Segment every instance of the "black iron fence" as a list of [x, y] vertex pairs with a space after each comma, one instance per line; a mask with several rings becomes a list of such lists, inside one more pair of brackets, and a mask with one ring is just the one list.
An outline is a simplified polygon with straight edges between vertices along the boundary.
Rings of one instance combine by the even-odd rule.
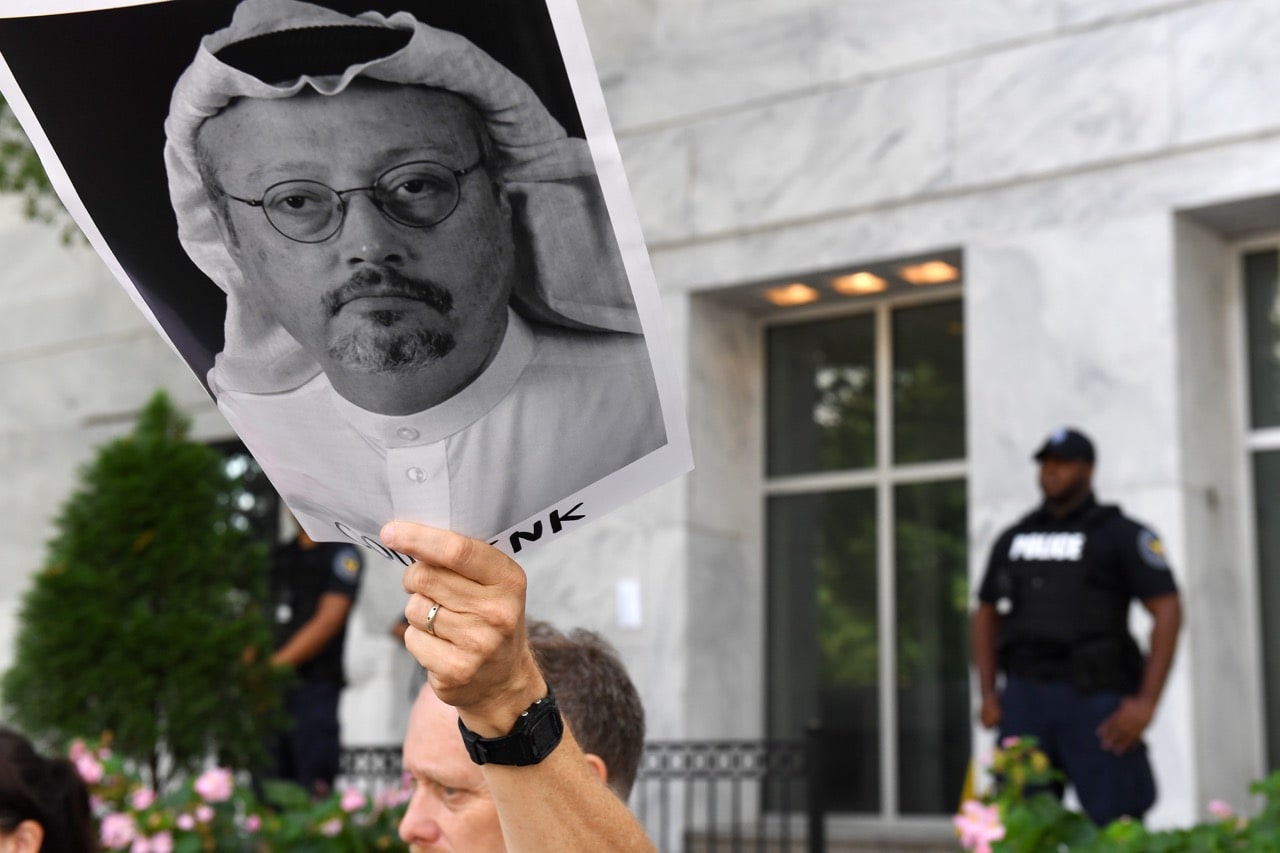
[[402, 748], [398, 744], [393, 746], [367, 746], [345, 747], [341, 752], [337, 784], [339, 788], [350, 786], [358, 788], [368, 794], [397, 789], [401, 785], [402, 769]]
[[[647, 743], [629, 803], [662, 853], [817, 853], [826, 849], [822, 786], [814, 783], [821, 773], [821, 755], [817, 730], [810, 730], [804, 740], [659, 741]], [[399, 786], [401, 774], [400, 747], [352, 747], [343, 750], [339, 784], [357, 786], [370, 794]]]
[[812, 784], [820, 769], [815, 736], [802, 741], [743, 740], [648, 742], [630, 804], [651, 838], [664, 853], [796, 853], [825, 851], [825, 826], [820, 786]]

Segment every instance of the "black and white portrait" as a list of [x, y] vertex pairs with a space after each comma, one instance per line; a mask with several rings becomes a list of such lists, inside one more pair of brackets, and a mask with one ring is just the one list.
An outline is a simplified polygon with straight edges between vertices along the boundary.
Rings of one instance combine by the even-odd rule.
[[[687, 443], [674, 380], [656, 370], [652, 354], [657, 295], [637, 288], [623, 255], [600, 175], [569, 88], [560, 47], [540, 2], [481, 2], [467, 15], [430, 23], [432, 4], [280, 0], [175, 2], [0, 22], [0, 53], [94, 225], [135, 288], [304, 526], [315, 538], [376, 541], [381, 525], [394, 518], [412, 519], [491, 539], [580, 517], [622, 502], [687, 467]], [[162, 146], [126, 152], [128, 160], [156, 157], [165, 197], [115, 193], [97, 181], [112, 164], [45, 116], [59, 86], [30, 85], [57, 56], [40, 57], [29, 40], [91, 14], [129, 33], [140, 63], [155, 62], [145, 41], [167, 35], [163, 56], [174, 55], [173, 34], [192, 34], [184, 67], [143, 69], [145, 105], [124, 108], [126, 120], [146, 121], [167, 81]], [[169, 206], [169, 232], [118, 225], [139, 196], [150, 220], [168, 224], [155, 205]], [[518, 48], [521, 59], [501, 61], [469, 37]], [[221, 308], [220, 335], [206, 329], [211, 303]], [[192, 269], [162, 259], [175, 243]], [[541, 92], [510, 68], [532, 68]], [[63, 74], [68, 89], [95, 83]], [[141, 131], [130, 138], [138, 146], [156, 137]]]

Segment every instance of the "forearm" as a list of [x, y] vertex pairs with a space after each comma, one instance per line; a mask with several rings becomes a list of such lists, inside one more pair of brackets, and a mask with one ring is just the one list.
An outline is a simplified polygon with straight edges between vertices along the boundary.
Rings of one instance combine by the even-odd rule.
[[352, 601], [341, 595], [326, 593], [320, 600], [315, 614], [280, 648], [272, 655], [272, 662], [278, 665], [300, 666], [315, 658], [342, 628]]
[[997, 674], [997, 638], [1000, 618], [993, 605], [981, 601], [971, 621], [971, 635], [972, 655], [977, 672], [980, 691], [983, 697], [995, 694]]
[[1150, 638], [1150, 649], [1138, 693], [1139, 698], [1149, 702], [1154, 707], [1159, 701], [1174, 659], [1182, 620], [1180, 598], [1175, 594], [1148, 600], [1143, 603], [1155, 618]]
[[278, 665], [287, 665], [295, 668], [304, 664], [316, 657], [327, 641], [319, 627], [311, 623], [307, 623], [283, 646], [272, 654], [272, 662]]
[[603, 850], [625, 853], [656, 850], [640, 824], [621, 799], [594, 774], [567, 726], [561, 744], [539, 764], [523, 767], [484, 765], [484, 774], [498, 812], [508, 853], [542, 853], [552, 850], [562, 853], [598, 853]]
[[[600, 851], [654, 851], [643, 829], [627, 807], [592, 769], [566, 722], [560, 744], [538, 764], [525, 766], [483, 765], [482, 769], [500, 818], [508, 853], [555, 851], [559, 853], [596, 853]], [[509, 680], [482, 703], [458, 709], [461, 719], [470, 729], [487, 738], [509, 732], [520, 711], [548, 693], [547, 685], [531, 655], [526, 652], [523, 661], [514, 668]]]

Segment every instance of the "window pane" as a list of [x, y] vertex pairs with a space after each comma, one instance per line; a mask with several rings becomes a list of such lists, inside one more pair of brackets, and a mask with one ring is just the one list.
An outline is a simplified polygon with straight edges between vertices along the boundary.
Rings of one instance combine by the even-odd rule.
[[955, 810], [970, 755], [970, 726], [967, 612], [968, 607], [966, 501], [964, 480], [900, 486], [895, 491], [896, 603], [899, 782], [900, 811], [905, 814], [945, 814]]
[[879, 724], [876, 589], [876, 499], [872, 489], [812, 495], [772, 497], [767, 502], [770, 594], [768, 612], [769, 736], [792, 739], [802, 737], [806, 721], [817, 718], [824, 725], [823, 741], [833, 759], [824, 767], [824, 793], [829, 809], [848, 812], [874, 812], [879, 810]]
[[1251, 411], [1253, 428], [1262, 428], [1280, 425], [1280, 273], [1277, 262], [1278, 255], [1275, 250], [1245, 254], [1243, 272], [1247, 313]]
[[232, 488], [225, 498], [232, 508], [230, 523], [238, 529], [250, 533], [254, 539], [269, 544], [274, 543], [278, 537], [280, 499], [257, 461], [238, 439], [209, 445], [224, 455], [223, 471], [232, 480]]
[[767, 332], [767, 416], [768, 474], [774, 476], [871, 466], [875, 458], [875, 409], [874, 322], [870, 314], [829, 321], [773, 327]]
[[1259, 597], [1262, 636], [1267, 737], [1267, 771], [1280, 769], [1280, 621], [1273, 617], [1280, 612], [1280, 450], [1254, 454], [1255, 505], [1258, 543]]
[[905, 463], [964, 458], [965, 451], [964, 365], [962, 308], [960, 300], [896, 310], [892, 316], [894, 358], [893, 381], [894, 456], [897, 463]]

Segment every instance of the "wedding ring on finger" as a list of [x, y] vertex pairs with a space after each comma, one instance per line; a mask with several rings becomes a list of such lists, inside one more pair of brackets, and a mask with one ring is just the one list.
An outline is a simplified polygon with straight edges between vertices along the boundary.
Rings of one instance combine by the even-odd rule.
[[425, 631], [431, 635], [435, 636], [434, 626], [436, 618], [441, 607], [440, 603], [433, 603], [429, 611], [425, 621]]

